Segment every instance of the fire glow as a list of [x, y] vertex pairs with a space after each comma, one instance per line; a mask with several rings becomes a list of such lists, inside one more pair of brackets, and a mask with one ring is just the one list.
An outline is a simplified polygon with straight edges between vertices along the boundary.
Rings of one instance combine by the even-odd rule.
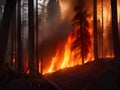
[[[82, 57], [77, 57], [76, 55], [77, 51], [76, 50], [72, 51], [71, 50], [72, 45], [76, 38], [77, 38], [77, 34], [76, 33], [79, 28], [80, 30], [80, 26], [79, 25], [75, 25], [72, 32], [70, 32], [66, 40], [66, 44], [65, 42], [64, 46], [62, 42], [58, 42], [57, 46], [56, 47], [56, 52], [50, 61], [50, 64], [46, 67], [43, 69], [43, 74], [47, 73], [51, 73], [64, 68], [68, 67], [72, 67], [77, 65], [81, 65], [82, 63]], [[89, 52], [87, 54], [86, 58], [84, 59], [84, 63], [87, 63], [88, 61], [92, 61], [94, 60], [93, 47], [93, 21], [92, 23], [93, 19], [92, 20], [93, 16], [93, 15], [92, 14], [90, 18], [88, 18], [89, 26], [88, 30], [90, 37], [91, 44], [89, 48]], [[110, 27], [111, 22], [110, 5], [107, 5], [103, 7], [104, 11], [103, 12], [103, 20], [104, 18], [103, 22], [104, 24], [103, 29], [106, 30], [107, 30], [108, 27]], [[103, 50], [103, 52], [105, 52], [103, 59], [104, 58], [113, 58], [114, 56], [113, 51], [112, 54], [110, 50], [104, 51], [107, 49], [104, 49], [104, 48], [108, 47], [107, 46], [106, 43], [105, 44], [106, 46], [104, 46]], [[101, 17], [102, 19], [101, 2], [98, 6], [98, 20], [100, 20], [100, 27], [102, 27], [102, 21]], [[106, 40], [109, 38], [107, 36], [109, 31], [108, 30], [105, 34], [103, 31], [103, 39]], [[64, 15], [64, 10], [62, 11], [63, 13]], [[98, 53], [99, 55], [99, 50]], [[99, 56], [101, 57], [100, 54]], [[108, 4], [110, 4], [109, 2]], [[63, 6], [62, 4], [61, 6]], [[103, 42], [107, 42], [105, 41]]]
[[[45, 57], [45, 60], [42, 60], [46, 62], [42, 63], [42, 61], [41, 59], [43, 59], [45, 56], [41, 58], [39, 58], [39, 72], [44, 74], [48, 73], [52, 73], [61, 69], [72, 67], [77, 65], [81, 65], [82, 63], [82, 55], [81, 57], [76, 56], [77, 50], [73, 50], [72, 52], [71, 48], [73, 43], [76, 39], [78, 36], [77, 31], [80, 30], [80, 25], [78, 24], [77, 26], [77, 24], [72, 26], [74, 27], [70, 29], [73, 29], [71, 30], [70, 30], [69, 34], [64, 42], [60, 40], [60, 42], [58, 39], [58, 42], [56, 46], [56, 49], [53, 55], [50, 56], [50, 59], [47, 58], [47, 61]], [[103, 47], [102, 49], [101, 41], [98, 43], [98, 57], [100, 58], [112, 58], [114, 57], [112, 43], [112, 38], [110, 41], [110, 37], [113, 35], [110, 36], [111, 28], [111, 12], [110, 1], [108, 0], [103, 4], [103, 11], [102, 13], [101, 2], [100, 0], [98, 1], [97, 12], [98, 26], [99, 26], [98, 30], [98, 34], [102, 32], [102, 19], [103, 21], [103, 30], [104, 30], [102, 34], [103, 34]], [[93, 29], [93, 7], [92, 5], [88, 5], [87, 11], [90, 15], [89, 19], [88, 17], [87, 19], [89, 23], [89, 27], [87, 31], [88, 31], [90, 37], [87, 39], [89, 39], [91, 43], [89, 43], [88, 48], [89, 49], [86, 55], [85, 54], [84, 63], [95, 60], [94, 59], [94, 48], [93, 50], [94, 45], [93, 40], [94, 40]], [[61, 22], [63, 23], [65, 21], [71, 21], [75, 15], [77, 13], [74, 11], [75, 7], [71, 5], [73, 5], [72, 1], [64, 0], [59, 0], [60, 2], [59, 1], [61, 12]], [[118, 20], [119, 22], [120, 14], [120, 8], [118, 3]], [[27, 61], [25, 66], [27, 69], [28, 65], [28, 59], [26, 59]], [[97, 39], [99, 40], [97, 41], [101, 40], [101, 37]], [[43, 63], [43, 67], [41, 71], [41, 68], [41, 67]], [[43, 0], [40, 2], [38, 3], [43, 3]], [[102, 18], [102, 14], [103, 12], [103, 16]], [[63, 30], [65, 29], [63, 28], [62, 28]], [[13, 64], [15, 61], [14, 59], [14, 61]], [[45, 21], [47, 21], [46, 19]], [[45, 26], [47, 26], [46, 24]], [[103, 53], [103, 57], [102, 56]], [[47, 62], [48, 61], [50, 62]], [[45, 64], [47, 65], [44, 65]]]
[[[52, 58], [50, 66], [49, 66], [45, 69], [43, 70], [43, 74], [47, 73], [51, 73], [56, 71], [60, 69], [62, 69], [68, 67], [72, 67], [77, 65], [81, 65], [82, 63], [82, 57], [78, 57], [76, 56], [77, 50], [71, 51], [71, 48], [73, 43], [77, 37], [77, 35], [76, 31], [80, 29], [79, 25], [75, 25], [74, 27], [74, 31], [69, 33], [69, 35], [67, 39], [66, 38], [66, 42], [63, 48], [63, 51], [62, 48], [62, 44], [63, 43], [59, 42], [56, 48], [56, 52], [54, 56]], [[90, 45], [91, 47], [89, 49], [89, 53], [87, 53], [87, 58], [85, 58], [84, 63], [89, 62], [87, 61], [92, 61], [93, 59], [93, 48], [92, 46], [94, 45]], [[89, 28], [89, 33], [91, 37], [90, 39], [92, 43], [93, 34], [92, 27]], [[62, 54], [61, 52], [62, 50]]]

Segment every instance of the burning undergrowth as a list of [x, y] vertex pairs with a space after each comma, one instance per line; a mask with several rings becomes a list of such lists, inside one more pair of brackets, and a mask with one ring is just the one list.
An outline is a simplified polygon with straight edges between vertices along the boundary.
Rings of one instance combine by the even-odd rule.
[[66, 40], [65, 39], [65, 43], [59, 42], [57, 45], [55, 54], [50, 61], [50, 64], [45, 67], [43, 71], [44, 73], [48, 73], [58, 71], [56, 70], [62, 69], [68, 67], [70, 67], [82, 64], [83, 63], [87, 63], [85, 62], [89, 61], [93, 59], [93, 50], [92, 46], [93, 42], [92, 43], [93, 36], [92, 38], [93, 34], [92, 25], [89, 20], [90, 20], [90, 14], [88, 14], [87, 10], [84, 10], [79, 7], [75, 7], [74, 10], [75, 8], [76, 13], [73, 19], [72, 20], [73, 29], [69, 34]]

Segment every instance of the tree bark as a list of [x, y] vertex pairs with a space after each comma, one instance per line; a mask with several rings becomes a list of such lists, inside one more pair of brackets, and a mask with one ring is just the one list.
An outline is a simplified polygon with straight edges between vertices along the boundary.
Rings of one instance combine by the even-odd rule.
[[22, 45], [21, 32], [21, 0], [18, 0], [18, 10], [17, 14], [18, 12], [17, 17], [17, 70], [19, 71], [23, 71], [22, 68], [23, 68], [22, 61]]
[[29, 32], [28, 36], [29, 34], [28, 38], [29, 37], [28, 43], [28, 47], [29, 59], [30, 75], [31, 74], [33, 74], [34, 70], [33, 72], [34, 68], [34, 7], [33, 0], [28, 0], [28, 22]]
[[118, 60], [120, 59], [120, 46], [119, 41], [118, 28], [118, 24], [117, 11], [117, 0], [111, 0], [111, 4], [112, 18], [112, 28], [113, 42], [113, 47], [114, 51], [115, 59]]
[[93, 3], [93, 22], [94, 28], [93, 26], [94, 30], [94, 59], [97, 60], [98, 58], [98, 51], [97, 38], [97, 0], [94, 0]]
[[[16, 45], [15, 47], [16, 44], [15, 42], [16, 36], [16, 10], [15, 8], [14, 15], [12, 16], [11, 27], [11, 33], [10, 31], [11, 35], [11, 63], [14, 67], [15, 65], [15, 63], [13, 63], [13, 59], [15, 59], [15, 55], [16, 49], [15, 50]], [[15, 7], [16, 9], [16, 6]]]
[[38, 48], [39, 50], [38, 43], [38, 32], [39, 34], [38, 27], [38, 0], [36, 0], [36, 65], [38, 73], [39, 71], [39, 57], [38, 52], [39, 54]]
[[0, 30], [0, 53], [1, 51], [0, 56], [0, 65], [3, 65], [4, 61], [4, 56], [6, 51], [8, 38], [9, 30], [11, 28], [9, 28], [11, 21], [15, 8], [16, 4], [16, 0], [6, 0], [5, 8], [2, 20]]
[[102, 18], [101, 16], [102, 20], [102, 48], [101, 46], [102, 52], [102, 59], [103, 57], [103, 52], [104, 54], [103, 49], [103, 44], [104, 40], [103, 39], [104, 27], [104, 15], [103, 17], [104, 13], [103, 14], [104, 10], [103, 3], [104, 5], [103, 0], [101, 0], [101, 5], [102, 13], [101, 11], [102, 15]]

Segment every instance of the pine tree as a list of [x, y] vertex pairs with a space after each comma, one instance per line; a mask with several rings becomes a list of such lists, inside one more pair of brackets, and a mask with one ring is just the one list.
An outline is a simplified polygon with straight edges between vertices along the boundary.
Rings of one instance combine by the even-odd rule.
[[87, 11], [78, 11], [78, 12], [75, 16], [73, 20], [75, 22], [76, 21], [78, 22], [73, 24], [78, 24], [80, 28], [78, 29], [80, 30], [77, 30], [76, 34], [77, 32], [77, 37], [75, 41], [73, 43], [71, 49], [72, 51], [77, 49], [77, 51], [76, 55], [82, 57], [82, 64], [84, 64], [84, 60], [87, 56], [89, 51], [90, 45], [91, 47], [90, 35], [88, 30], [89, 26], [89, 22], [88, 22], [87, 18], [89, 15], [88, 16]]

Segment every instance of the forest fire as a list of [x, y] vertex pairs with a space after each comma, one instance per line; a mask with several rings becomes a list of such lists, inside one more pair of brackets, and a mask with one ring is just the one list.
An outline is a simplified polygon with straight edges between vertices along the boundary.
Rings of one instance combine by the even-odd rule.
[[[74, 23], [72, 27], [67, 34], [69, 33], [69, 35], [65, 39], [63, 42], [61, 39], [57, 41], [56, 49], [54, 53], [55, 54], [51, 54], [50, 58], [46, 60], [46, 52], [45, 54], [43, 57], [41, 53], [41, 56], [43, 60], [45, 57], [44, 64], [48, 63], [47, 65], [43, 65], [44, 67], [42, 68], [43, 70], [43, 74], [55, 72], [55, 71], [68, 67], [72, 67], [77, 65], [81, 65], [83, 64], [82, 60], [84, 60], [84, 63], [88, 63], [86, 62], [90, 61], [94, 60], [94, 51], [93, 46], [94, 48], [94, 43], [93, 38], [94, 40], [93, 29], [93, 15], [92, 4], [88, 5], [87, 3], [87, 5], [83, 5], [80, 10], [81, 10], [81, 14], [77, 16], [81, 16], [75, 20], [74, 21], [75, 25]], [[98, 35], [98, 58], [112, 58], [114, 57], [113, 50], [111, 30], [111, 10], [110, 1], [104, 1], [103, 6], [103, 11], [102, 8], [102, 2], [100, 1], [98, 1], [97, 9], [97, 13]], [[61, 10], [57, 9], [59, 11], [54, 11], [54, 15], [55, 13], [57, 17], [55, 17], [55, 18], [59, 17], [59, 12], [61, 12], [61, 17], [60, 15], [61, 23], [64, 23], [65, 20], [69, 22], [71, 22], [71, 18], [72, 20], [79, 11], [75, 11], [75, 9], [76, 1], [71, 1], [71, 2], [64, 0], [60, 0], [59, 5], [60, 3], [60, 9]], [[45, 37], [48, 37], [47, 34], [42, 37], [42, 35], [43, 34], [44, 34], [43, 32], [39, 30], [41, 32], [39, 33], [42, 33], [38, 35], [45, 39], [43, 41], [49, 39]], [[26, 61], [24, 66], [25, 71], [29, 66], [28, 63], [28, 59], [24, 60]], [[45, 28], [47, 27], [43, 27], [42, 29], [48, 29], [48, 31], [46, 30], [43, 31], [49, 35], [51, 34], [52, 30], [49, 34], [49, 27]], [[39, 72], [41, 72], [41, 62], [42, 64], [41, 59], [39, 55]], [[44, 20], [47, 22], [43, 24], [42, 24], [40, 28], [39, 29], [42, 27], [42, 25], [44, 26], [48, 26], [44, 24], [49, 23], [49, 20]], [[119, 3], [118, 5], [118, 22], [119, 20], [120, 13], [119, 10]], [[56, 23], [58, 19], [55, 19], [55, 21], [51, 19], [50, 24], [51, 22], [56, 24]], [[56, 27], [55, 29], [56, 31], [54, 32], [58, 32], [57, 35], [59, 32], [59, 30], [56, 30], [60, 28], [61, 27]], [[40, 47], [44, 49], [45, 47], [40, 46], [42, 39], [40, 39], [39, 44], [40, 42], [39, 47]], [[74, 45], [74, 44], [78, 38], [78, 46]], [[44, 12], [39, 13], [39, 14], [44, 13], [44, 14], [48, 14], [50, 13]], [[82, 30], [81, 29], [81, 23], [83, 23]], [[13, 60], [13, 64], [14, 63], [17, 61]], [[44, 18], [42, 19], [47, 19], [47, 18], [43, 16]], [[47, 51], [45, 49], [44, 53], [45, 52]], [[53, 18], [50, 14], [51, 18]], [[41, 15], [40, 19], [42, 17]], [[62, 28], [63, 30], [65, 29], [63, 28]], [[55, 6], [54, 3], [53, 5]], [[103, 18], [102, 16], [103, 13]], [[52, 29], [51, 26], [50, 28]], [[57, 1], [56, 3], [58, 3]], [[51, 23], [50, 25], [52, 25]], [[57, 24], [56, 26], [58, 26]], [[64, 33], [63, 31], [62, 33]], [[42, 50], [40, 51], [42, 52]], [[50, 53], [49, 51], [48, 53]], [[105, 4], [107, 5], [104, 5]], [[69, 14], [71, 15], [68, 15]], [[82, 37], [84, 38], [81, 38]], [[81, 49], [82, 48], [84, 49]]]
[[[82, 63], [82, 59], [84, 58], [84, 62], [84, 63], [88, 63], [86, 62], [94, 60], [94, 56], [93, 51], [94, 51], [93, 46], [94, 48], [93, 37], [94, 39], [93, 32], [93, 22], [92, 24], [93, 18], [92, 20], [93, 15], [91, 13], [89, 18], [86, 18], [89, 24], [88, 30], [89, 36], [88, 37], [84, 39], [85, 43], [83, 43], [83, 46], [86, 48], [88, 48], [88, 52], [87, 50], [84, 50], [84, 57], [82, 56], [83, 55], [77, 55], [79, 51], [80, 53], [78, 54], [81, 54], [83, 51], [78, 47], [74, 50], [71, 49], [75, 40], [79, 37], [78, 32], [81, 29], [79, 24], [75, 24], [73, 27], [73, 31], [69, 33], [69, 34], [66, 40], [65, 44], [59, 41], [56, 47], [56, 53], [52, 57], [50, 61], [50, 64], [47, 65], [47, 67], [43, 68], [43, 74], [47, 73], [51, 73], [64, 68], [68, 67], [72, 67], [77, 65], [81, 65]], [[111, 31], [110, 32], [111, 28], [111, 11], [110, 2], [107, 1], [108, 4], [107, 5], [103, 7], [103, 12], [101, 6], [103, 4], [99, 3], [98, 6], [98, 16], [97, 14], [98, 22], [98, 36], [100, 31], [100, 33], [102, 33], [102, 28], [103, 30], [103, 41], [100, 41], [98, 42], [98, 46], [101, 50], [98, 50], [99, 58], [113, 58], [114, 56], [113, 51], [112, 40], [110, 35]], [[64, 7], [62, 13], [65, 17], [65, 11], [68, 9], [64, 10]], [[99, 44], [99, 43], [103, 42], [103, 45]], [[88, 45], [86, 46], [85, 47], [86, 41]], [[101, 37], [97, 36], [101, 39], [102, 36], [99, 36]], [[102, 21], [104, 25], [103, 24], [103, 28], [102, 27]], [[102, 15], [102, 11], [103, 13], [103, 18]], [[73, 11], [72, 14], [73, 15], [74, 15]], [[83, 18], [85, 16], [84, 14]], [[103, 51], [100, 51], [102, 50], [103, 48]], [[103, 5], [105, 4], [104, 2]], [[63, 6], [62, 4], [61, 7]], [[103, 53], [103, 57], [102, 55]]]
[[[77, 32], [80, 28], [80, 27], [79, 25], [75, 25], [74, 28], [73, 32], [70, 32], [68, 38], [67, 37], [66, 42], [64, 46], [63, 47], [61, 42], [60, 42], [57, 44], [56, 51], [55, 55], [53, 56], [51, 62], [50, 66], [48, 66], [44, 71], [43, 69], [43, 74], [47, 73], [51, 73], [64, 68], [68, 67], [72, 67], [77, 65], [81, 65], [82, 63], [82, 56], [78, 56], [76, 55], [80, 49], [78, 47], [77, 49], [72, 51], [71, 49], [72, 45], [77, 38], [78, 37]], [[90, 45], [94, 43], [92, 42], [93, 36], [93, 35], [92, 31], [93, 33], [92, 27], [89, 27], [88, 31], [90, 36], [90, 38], [87, 38], [93, 43], [89, 43], [89, 52], [86, 53], [86, 56], [84, 62], [85, 63], [89, 61], [92, 61], [94, 59], [93, 52], [93, 45]]]
[[120, 0], [88, 0], [70, 0], [10, 0], [1, 0], [0, 3], [0, 52], [1, 50], [0, 59], [0, 90], [16, 90], [16, 88], [19, 90], [27, 90], [25, 89], [33, 90], [67, 90], [98, 90], [96, 89], [105, 90], [120, 90], [120, 84], [119, 80], [120, 76]]

